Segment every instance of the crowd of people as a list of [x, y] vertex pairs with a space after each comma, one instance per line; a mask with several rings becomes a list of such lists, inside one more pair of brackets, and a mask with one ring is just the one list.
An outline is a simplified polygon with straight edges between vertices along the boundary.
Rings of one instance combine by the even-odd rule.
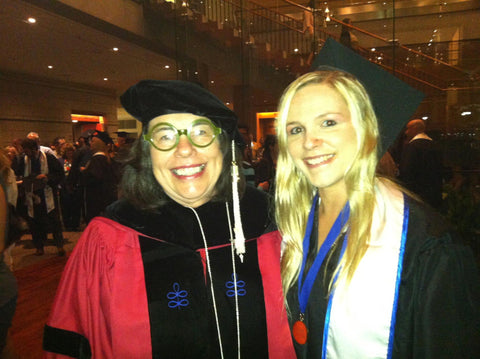
[[64, 137], [55, 137], [49, 146], [43, 145], [37, 132], [29, 132], [24, 139], [15, 139], [1, 151], [2, 165], [8, 173], [6, 191], [7, 197], [17, 213], [27, 221], [37, 255], [43, 255], [48, 233], [52, 233], [53, 239], [61, 257], [65, 254], [63, 247], [63, 231], [79, 231], [94, 217], [102, 213], [106, 207], [117, 199], [117, 189], [120, 178], [121, 165], [119, 159], [119, 154], [132, 144], [132, 140], [126, 140], [124, 133], [119, 134], [119, 140], [115, 143], [107, 132], [90, 130], [81, 134], [75, 143], [67, 143]]
[[[387, 169], [394, 156], [391, 145], [422, 99], [422, 94], [370, 63], [366, 64], [351, 50], [329, 39], [316, 60], [317, 69], [299, 77], [286, 88], [280, 100], [275, 135], [266, 135], [262, 148], [254, 148], [248, 129], [238, 126], [236, 115], [209, 91], [197, 84], [181, 81], [142, 80], [120, 96], [123, 107], [143, 125], [141, 135], [126, 153], [121, 166], [115, 167], [110, 135], [100, 131], [93, 132], [74, 147], [56, 140], [52, 155], [40, 147], [38, 137], [21, 140], [22, 153], [12, 157], [12, 170], [3, 172], [3, 189], [14, 171], [23, 188], [18, 196], [32, 225], [58, 221], [57, 204], [63, 197], [78, 204], [80, 190], [84, 198], [84, 216], [87, 226], [68, 260], [45, 328], [43, 344], [46, 358], [145, 358], [164, 356], [174, 358], [474, 358], [480, 351], [480, 278], [472, 252], [436, 210], [438, 197], [418, 190], [413, 181], [433, 176], [415, 174], [422, 154], [425, 170], [439, 170], [431, 164], [438, 156], [418, 119], [407, 124], [403, 160]], [[33, 241], [39, 250], [45, 234], [41, 230]], [[68, 216], [69, 224], [76, 227], [76, 211]], [[0, 304], [15, 300], [13, 290]], [[403, 179], [403, 186], [391, 178]], [[60, 252], [61, 238], [55, 240]]]

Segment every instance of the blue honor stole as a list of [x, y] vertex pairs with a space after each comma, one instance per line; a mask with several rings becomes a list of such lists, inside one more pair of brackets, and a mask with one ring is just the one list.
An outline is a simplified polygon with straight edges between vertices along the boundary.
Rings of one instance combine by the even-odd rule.
[[[300, 309], [300, 314], [299, 319], [294, 324], [292, 330], [293, 337], [297, 343], [302, 345], [307, 342], [308, 335], [308, 331], [304, 321], [309, 297], [319, 270], [327, 255], [340, 236], [347, 223], [349, 217], [350, 209], [348, 201], [337, 217], [325, 240], [322, 244], [311, 267], [303, 280], [304, 273], [310, 245], [311, 234], [315, 220], [315, 212], [318, 201], [318, 193], [314, 198], [308, 218], [307, 225], [303, 242], [303, 256], [301, 269], [299, 274], [298, 285], [298, 297]], [[347, 239], [345, 238], [342, 247], [339, 259], [340, 261], [346, 248]]]

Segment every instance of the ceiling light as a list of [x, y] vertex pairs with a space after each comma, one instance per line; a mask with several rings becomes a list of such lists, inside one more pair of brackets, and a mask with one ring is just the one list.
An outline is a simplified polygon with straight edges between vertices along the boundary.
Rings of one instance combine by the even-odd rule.
[[112, 50], [116, 52], [117, 51], [119, 51], [119, 48], [115, 47], [114, 46]]
[[164, 67], [165, 69], [169, 69], [171, 67], [169, 65], [165, 65]]
[[28, 23], [32, 24], [36, 23], [36, 19], [32, 17], [31, 17], [27, 19]]
[[422, 120], [427, 120], [428, 118], [428, 116], [424, 116], [423, 115]]
[[371, 48], [372, 53], [373, 52], [376, 51], [376, 48]]
[[296, 48], [295, 47], [294, 52], [298, 52], [299, 50], [300, 49]]
[[465, 116], [470, 115], [473, 113], [470, 111], [463, 111], [461, 114], [461, 116]]
[[102, 80], [107, 81], [108, 81], [108, 78], [106, 77]]
[[211, 84], [214, 84], [214, 80], [211, 80]]
[[46, 66], [49, 68], [47, 69], [53, 69], [53, 66], [51, 65]]

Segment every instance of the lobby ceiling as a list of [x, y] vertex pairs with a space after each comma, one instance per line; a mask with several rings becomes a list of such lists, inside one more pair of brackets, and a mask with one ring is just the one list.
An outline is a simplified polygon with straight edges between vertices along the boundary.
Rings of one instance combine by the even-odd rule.
[[[107, 89], [118, 94], [139, 80], [147, 78], [166, 79], [177, 79], [175, 61], [170, 57], [166, 56], [153, 45], [145, 43], [139, 44], [130, 39], [97, 29], [34, 5], [34, 0], [2, 0], [0, 8], [0, 76], [27, 76], [67, 84], [71, 83], [94, 88]], [[323, 10], [327, 6], [335, 18], [342, 19], [349, 16], [359, 28], [364, 24], [381, 21], [391, 21], [392, 1], [334, 1], [317, 1], [319, 8]], [[395, 0], [396, 18], [425, 18], [450, 13], [456, 13], [480, 9], [480, 1], [450, 0], [446, 1], [430, 0], [417, 1], [409, 0]], [[285, 14], [301, 14], [301, 9], [291, 4], [290, 0], [257, 0], [259, 4]], [[463, 32], [459, 40], [472, 38], [478, 35]], [[376, 34], [389, 39], [389, 31]], [[431, 32], [430, 27], [422, 26], [421, 31]], [[30, 17], [37, 19], [35, 24], [27, 22]], [[298, 3], [307, 4], [304, 0]], [[380, 25], [378, 32], [382, 29]]]

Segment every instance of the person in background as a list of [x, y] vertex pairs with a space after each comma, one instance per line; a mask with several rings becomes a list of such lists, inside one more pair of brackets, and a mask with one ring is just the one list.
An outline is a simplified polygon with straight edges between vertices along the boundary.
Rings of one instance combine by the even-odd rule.
[[15, 173], [11, 166], [12, 166], [12, 156], [9, 156], [0, 150], [0, 176], [3, 178], [4, 190], [7, 200], [7, 202], [11, 204], [14, 208], [17, 206], [18, 192], [18, 186], [17, 186]]
[[142, 135], [133, 147], [125, 164], [122, 182], [122, 198], [107, 208], [105, 217], [95, 217], [83, 233], [67, 263], [45, 328], [43, 344], [46, 358], [90, 355], [94, 358], [155, 358], [164, 356], [182, 358], [276, 358], [287, 359], [295, 357], [282, 296], [280, 276], [280, 238], [272, 226], [266, 196], [254, 188], [245, 185], [240, 169], [242, 140], [237, 128], [237, 117], [223, 102], [199, 85], [187, 82], [145, 80], [131, 87], [121, 97], [122, 104], [131, 115], [143, 123]]
[[405, 131], [405, 138], [407, 142], [402, 151], [399, 169], [399, 179], [405, 187], [422, 198], [426, 202], [439, 211], [442, 205], [443, 171], [443, 163], [441, 153], [432, 139], [425, 133], [426, 127], [425, 122], [421, 119], [415, 119], [408, 122]]
[[352, 25], [352, 23], [350, 18], [346, 18], [342, 20], [344, 24], [342, 26], [340, 38], [340, 43], [345, 46], [353, 50], [357, 49], [359, 45], [357, 35], [353, 34], [352, 29], [348, 26], [345, 25]]
[[0, 358], [6, 358], [13, 357], [11, 345], [7, 344], [10, 342], [8, 334], [16, 308], [18, 289], [16, 280], [13, 274], [8, 267], [4, 260], [4, 252], [8, 245], [7, 241], [8, 237], [8, 202], [5, 193], [4, 182], [9, 179], [4, 177], [4, 173], [0, 172]]
[[74, 231], [78, 229], [78, 225], [75, 220], [74, 210], [73, 209], [75, 205], [74, 200], [74, 194], [71, 186], [68, 185], [71, 170], [75, 151], [75, 147], [70, 143], [66, 143], [62, 148], [62, 155], [60, 161], [63, 167], [65, 176], [65, 181], [61, 184], [60, 193], [60, 197], [62, 213], [62, 217], [63, 223], [65, 230], [70, 231]]
[[118, 131], [117, 133], [116, 131], [117, 137], [117, 139], [115, 145], [116, 151], [117, 151], [123, 146], [127, 143], [128, 135], [128, 133], [124, 131]]
[[89, 143], [90, 133], [83, 133], [79, 137], [77, 142], [78, 144], [73, 156], [71, 168], [65, 183], [67, 190], [72, 194], [72, 212], [70, 225], [71, 225], [72, 230], [76, 231], [80, 228], [84, 198], [83, 188], [80, 185], [81, 173], [92, 156], [92, 152], [90, 149]]
[[12, 164], [14, 162], [19, 155], [19, 153], [15, 146], [11, 145], [7, 145], [9, 146], [5, 146], [4, 150], [6, 155], [10, 160]]
[[81, 174], [81, 181], [84, 191], [84, 196], [85, 220], [87, 224], [95, 217], [103, 213], [106, 207], [117, 199], [117, 192], [118, 180], [110, 156], [108, 155], [109, 145], [114, 143], [107, 132], [95, 131], [90, 142], [90, 149], [93, 154], [90, 160], [86, 165]]
[[55, 154], [54, 150], [47, 146], [45, 146], [41, 145], [39, 134], [35, 132], [29, 132], [26, 137], [27, 138], [33, 140], [38, 144], [40, 151], [44, 152], [45, 153], [50, 154], [56, 157]]
[[255, 171], [253, 162], [252, 143], [251, 135], [247, 126], [238, 125], [238, 128], [241, 135], [245, 144], [243, 152], [242, 169], [247, 185], [255, 186]]
[[295, 80], [284, 92], [280, 101], [278, 123], [279, 153], [275, 200], [276, 220], [284, 242], [282, 262], [282, 278], [288, 304], [290, 324], [298, 358], [475, 358], [480, 352], [480, 282], [478, 269], [470, 249], [459, 241], [440, 215], [408, 195], [397, 184], [375, 176], [378, 158], [379, 139], [384, 138], [383, 148], [387, 148], [395, 136], [385, 136], [391, 129], [407, 120], [421, 101], [422, 95], [399, 80], [332, 40], [328, 40], [318, 56], [319, 68]]
[[275, 175], [277, 162], [278, 150], [278, 145], [277, 136], [272, 134], [268, 134], [265, 139], [263, 153], [262, 151], [262, 156], [256, 164], [255, 169], [255, 183], [258, 188], [263, 190], [267, 192], [271, 191], [273, 192]]
[[313, 38], [314, 32], [314, 24], [313, 11], [315, 8], [315, 0], [310, 0], [306, 6], [306, 8], [303, 13], [303, 32], [309, 36], [311, 38]]
[[54, 152], [55, 157], [59, 159], [60, 158], [62, 157], [63, 147], [64, 145], [65, 147], [66, 141], [65, 139], [66, 138], [58, 136], [60, 137], [56, 137], [52, 142], [52, 149]]
[[16, 175], [23, 176], [22, 184], [25, 195], [24, 204], [26, 211], [33, 242], [37, 250], [35, 255], [43, 255], [48, 232], [52, 232], [55, 243], [57, 247], [59, 256], [66, 255], [63, 246], [63, 238], [62, 227], [59, 214], [58, 201], [58, 186], [64, 179], [64, 171], [56, 157], [45, 152], [40, 151], [38, 144], [35, 140], [26, 138], [22, 143], [24, 155], [20, 160]]
[[315, 27], [314, 18], [315, 4], [315, 0], [310, 0], [304, 9], [303, 14], [303, 31], [306, 36], [307, 42], [311, 43], [310, 44], [310, 50], [309, 55], [307, 59], [307, 64], [310, 66], [312, 62], [316, 49], [317, 40], [315, 38]]

